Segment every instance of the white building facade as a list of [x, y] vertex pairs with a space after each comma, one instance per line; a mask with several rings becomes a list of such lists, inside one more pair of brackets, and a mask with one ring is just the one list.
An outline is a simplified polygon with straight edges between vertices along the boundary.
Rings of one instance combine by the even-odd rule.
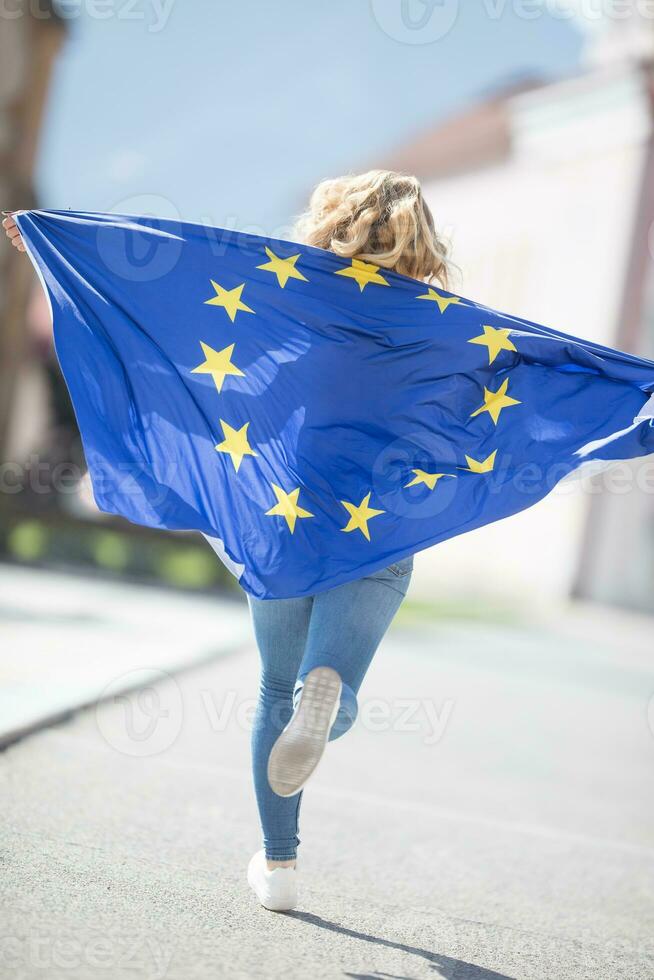
[[[460, 274], [452, 289], [480, 302], [594, 341], [654, 357], [654, 277], [652, 273], [654, 238], [654, 184], [652, 138], [654, 75], [647, 65], [617, 59], [576, 78], [495, 99], [448, 123], [400, 152], [390, 165], [419, 175], [439, 227], [449, 235]], [[521, 514], [440, 545], [418, 557], [415, 580], [416, 595], [456, 591], [549, 602], [576, 594], [654, 612], [654, 455], [636, 464], [619, 464], [601, 474], [564, 481], [547, 499]]]

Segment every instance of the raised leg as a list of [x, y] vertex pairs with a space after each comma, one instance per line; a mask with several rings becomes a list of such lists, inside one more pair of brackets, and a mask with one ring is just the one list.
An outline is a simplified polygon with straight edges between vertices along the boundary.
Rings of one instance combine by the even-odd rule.
[[329, 590], [314, 597], [306, 646], [299, 670], [300, 682], [316, 666], [329, 666], [337, 671], [342, 680], [341, 705], [330, 734], [330, 740], [337, 738], [349, 729], [355, 720], [358, 708], [356, 696], [374, 655], [403, 600], [410, 582], [413, 559], [408, 558], [379, 572]]

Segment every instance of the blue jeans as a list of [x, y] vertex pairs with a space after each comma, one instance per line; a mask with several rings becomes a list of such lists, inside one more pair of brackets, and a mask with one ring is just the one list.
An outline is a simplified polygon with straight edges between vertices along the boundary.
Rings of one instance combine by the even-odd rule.
[[290, 718], [304, 678], [316, 666], [332, 666], [339, 674], [343, 683], [340, 708], [329, 735], [331, 741], [345, 733], [354, 723], [357, 713], [357, 693], [377, 648], [405, 596], [411, 576], [413, 558], [407, 558], [383, 570], [310, 597], [275, 600], [261, 600], [248, 596], [261, 663], [260, 689], [252, 736], [253, 775], [266, 855], [273, 860], [293, 859], [297, 855], [299, 811], [302, 793], [285, 799], [272, 792], [267, 779], [267, 763], [272, 746]]

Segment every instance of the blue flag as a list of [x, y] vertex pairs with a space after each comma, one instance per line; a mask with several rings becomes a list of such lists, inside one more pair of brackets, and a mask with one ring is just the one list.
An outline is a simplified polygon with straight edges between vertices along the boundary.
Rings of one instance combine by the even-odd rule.
[[522, 510], [546, 495], [560, 479], [586, 461], [630, 458], [654, 451], [654, 363], [491, 310], [467, 299], [376, 266], [308, 246], [170, 220], [60, 211], [25, 211], [15, 217], [52, 305], [56, 349], [75, 407], [97, 504], [101, 509], [153, 527], [202, 531], [252, 595], [266, 599], [309, 595], [362, 576], [441, 541]]

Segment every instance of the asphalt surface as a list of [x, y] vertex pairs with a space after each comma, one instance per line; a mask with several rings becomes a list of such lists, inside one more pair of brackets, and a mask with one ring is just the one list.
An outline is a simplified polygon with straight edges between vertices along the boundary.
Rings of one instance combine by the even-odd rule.
[[619, 630], [559, 635], [544, 629], [445, 623], [395, 627], [380, 650], [365, 685], [359, 722], [350, 735], [333, 745], [304, 797], [301, 824], [301, 900], [297, 912], [281, 915], [260, 909], [244, 883], [247, 860], [260, 843], [248, 766], [250, 712], [257, 682], [256, 655], [251, 647], [108, 703], [9, 747], [0, 758], [2, 788], [0, 974], [3, 979], [278, 977], [397, 978], [633, 980], [654, 977], [654, 840], [652, 779], [654, 670], [644, 637], [633, 643]]

